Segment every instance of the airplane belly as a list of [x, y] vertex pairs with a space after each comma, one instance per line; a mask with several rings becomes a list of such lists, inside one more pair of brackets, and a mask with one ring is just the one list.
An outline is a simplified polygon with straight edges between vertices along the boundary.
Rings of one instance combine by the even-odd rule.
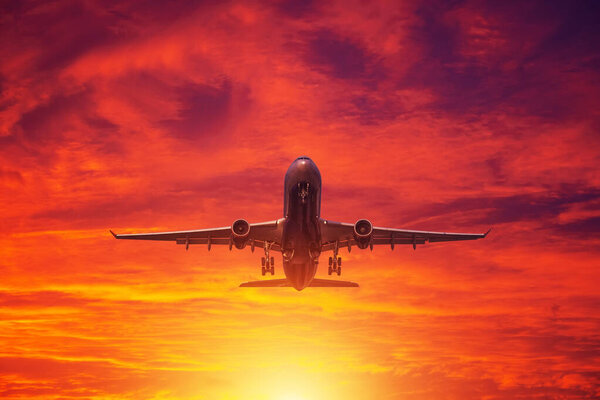
[[284, 271], [287, 278], [291, 285], [298, 290], [301, 290], [309, 285], [315, 276], [317, 268], [317, 259], [320, 251], [318, 244], [319, 239], [318, 230], [311, 229], [307, 229], [308, 223], [298, 223], [292, 220], [287, 220], [284, 226], [283, 239], [284, 247], [283, 251], [284, 255]]
[[293, 262], [284, 262], [284, 272], [288, 281], [289, 281], [292, 286], [298, 290], [301, 290], [310, 285], [316, 273], [317, 265], [311, 262], [305, 263], [298, 263], [291, 261]]

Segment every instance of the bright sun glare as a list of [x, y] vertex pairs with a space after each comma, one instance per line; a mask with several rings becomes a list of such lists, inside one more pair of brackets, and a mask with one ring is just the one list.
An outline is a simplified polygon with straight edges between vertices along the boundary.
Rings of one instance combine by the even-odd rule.
[[288, 394], [283, 395], [277, 400], [306, 400], [304, 397], [297, 394], [290, 393]]

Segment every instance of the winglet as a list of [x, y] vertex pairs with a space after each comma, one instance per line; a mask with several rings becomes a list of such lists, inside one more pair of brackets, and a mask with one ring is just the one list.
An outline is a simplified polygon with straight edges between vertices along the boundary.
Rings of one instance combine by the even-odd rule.
[[113, 235], [114, 238], [117, 238], [117, 235], [111, 230], [108, 231]]
[[483, 238], [484, 238], [491, 232], [492, 228], [490, 228], [485, 234], [484, 232]]

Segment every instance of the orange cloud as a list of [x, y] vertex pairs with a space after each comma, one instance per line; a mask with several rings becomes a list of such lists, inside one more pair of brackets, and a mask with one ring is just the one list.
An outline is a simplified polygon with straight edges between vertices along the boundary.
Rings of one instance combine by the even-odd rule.
[[[0, 45], [6, 58], [0, 66], [0, 298], [0, 397], [10, 399], [131, 399], [252, 398], [273, 399], [598, 398], [598, 211], [600, 184], [598, 173], [598, 32], [593, 4], [439, 4], [268, 2], [261, 4], [172, 2], [167, 5], [57, 1], [51, 4], [3, 5]], [[495, 226], [486, 241], [344, 253], [344, 276], [361, 284], [360, 289], [241, 290], [238, 283], [259, 278], [258, 254], [192, 245], [189, 251], [170, 243], [120, 243], [108, 231], [170, 230], [229, 225], [236, 217], [255, 222], [281, 217], [283, 176], [292, 159], [306, 153], [318, 164], [323, 177], [323, 217], [351, 222], [367, 217], [377, 225], [437, 230], [476, 231]]]

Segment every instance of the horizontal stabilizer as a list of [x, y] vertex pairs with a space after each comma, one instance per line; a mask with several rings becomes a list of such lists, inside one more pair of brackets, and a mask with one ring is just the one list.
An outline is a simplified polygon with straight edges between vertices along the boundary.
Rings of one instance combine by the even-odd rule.
[[320, 279], [315, 279], [310, 283], [309, 287], [359, 287], [358, 283], [347, 281], [334, 280]]
[[271, 280], [267, 280], [253, 281], [247, 282], [240, 284], [240, 287], [291, 287], [291, 286], [286, 279], [273, 279]]
[[[274, 279], [268, 280], [253, 281], [242, 283], [239, 287], [291, 287], [292, 285], [285, 279]], [[313, 279], [307, 287], [357, 287], [359, 286], [356, 282], [334, 280], [320, 279]]]

